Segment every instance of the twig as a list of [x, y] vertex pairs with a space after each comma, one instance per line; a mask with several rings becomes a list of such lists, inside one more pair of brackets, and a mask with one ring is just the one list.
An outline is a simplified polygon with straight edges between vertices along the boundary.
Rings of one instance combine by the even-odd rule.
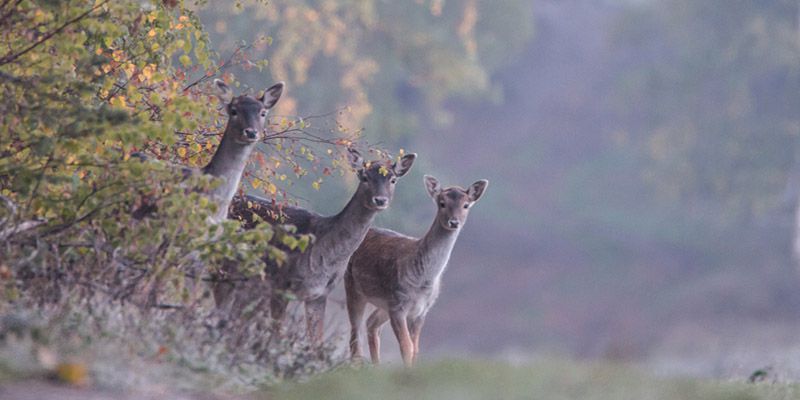
[[0, 65], [4, 65], [14, 61], [23, 55], [29, 52], [54, 36], [58, 34], [68, 26], [81, 20], [110, 1], [111, 0], [105, 0], [90, 9], [74, 18], [66, 22], [54, 30], [50, 32], [26, 48], [13, 54], [8, 54], [0, 58]]
[[4, 229], [0, 231], [0, 241], [3, 241], [12, 236], [23, 232], [31, 230], [37, 227], [46, 223], [46, 220], [29, 220], [31, 221], [26, 221], [11, 227]]
[[241, 45], [224, 61], [210, 73], [206, 73], [202, 76], [196, 80], [192, 82], [183, 88], [182, 91], [185, 92], [191, 88], [213, 77], [218, 73], [223, 70], [227, 68], [232, 61], [236, 55], [240, 54], [244, 50], [248, 49], [253, 46], [251, 45]]

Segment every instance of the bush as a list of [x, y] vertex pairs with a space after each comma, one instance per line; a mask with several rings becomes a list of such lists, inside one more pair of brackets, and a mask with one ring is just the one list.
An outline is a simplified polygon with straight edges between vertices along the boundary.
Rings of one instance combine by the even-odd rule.
[[[139, 355], [162, 345], [182, 363], [195, 368], [218, 370], [253, 369], [245, 385], [316, 371], [331, 365], [330, 349], [311, 349], [292, 330], [275, 336], [264, 332], [264, 316], [255, 312], [250, 319], [222, 322], [212, 309], [206, 286], [198, 282], [226, 260], [236, 260], [241, 270], [257, 275], [263, 268], [262, 256], [280, 259], [282, 253], [269, 244], [274, 229], [265, 223], [244, 232], [235, 220], [212, 226], [205, 221], [215, 207], [202, 193], [217, 183], [202, 175], [186, 178], [176, 163], [198, 166], [209, 160], [226, 117], [208, 106], [217, 102], [206, 83], [232, 60], [218, 61], [195, 14], [180, 1], [69, 1], [16, 2], [0, 5], [0, 33], [4, 45], [0, 53], [0, 272], [3, 290], [0, 311], [17, 313], [28, 309], [53, 337], [78, 337], [80, 343], [115, 337], [131, 345]], [[284, 120], [275, 140], [293, 140], [291, 134], [305, 128], [307, 123]], [[143, 162], [130, 154], [141, 151], [162, 162]], [[315, 161], [311, 151], [302, 147], [306, 161]], [[74, 333], [58, 324], [70, 319]], [[262, 177], [268, 192], [275, 194], [274, 186]], [[248, 61], [241, 48], [237, 53], [240, 61]], [[282, 156], [291, 159], [293, 153], [287, 150]], [[305, 172], [296, 163], [298, 177]], [[349, 146], [350, 141], [331, 142]]]

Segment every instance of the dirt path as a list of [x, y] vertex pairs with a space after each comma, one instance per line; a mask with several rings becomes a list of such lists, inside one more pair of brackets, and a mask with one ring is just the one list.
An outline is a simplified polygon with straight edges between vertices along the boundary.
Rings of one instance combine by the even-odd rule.
[[221, 396], [195, 393], [190, 394], [177, 392], [166, 388], [152, 388], [148, 391], [138, 392], [126, 392], [88, 388], [79, 388], [60, 385], [54, 383], [32, 380], [0, 385], [0, 400], [160, 400], [164, 399], [177, 400], [244, 400], [248, 397]]

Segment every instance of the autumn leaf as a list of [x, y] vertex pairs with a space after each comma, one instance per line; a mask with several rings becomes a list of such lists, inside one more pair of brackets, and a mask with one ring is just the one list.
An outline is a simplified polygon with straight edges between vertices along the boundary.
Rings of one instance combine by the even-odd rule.
[[61, 382], [76, 386], [84, 386], [88, 384], [88, 373], [86, 365], [76, 362], [67, 362], [59, 364], [56, 368], [56, 375]]

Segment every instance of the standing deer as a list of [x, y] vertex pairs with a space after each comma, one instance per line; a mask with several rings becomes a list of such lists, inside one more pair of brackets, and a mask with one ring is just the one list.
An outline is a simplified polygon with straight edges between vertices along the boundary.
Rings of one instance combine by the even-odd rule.
[[413, 238], [390, 230], [376, 228], [370, 229], [364, 240], [351, 258], [344, 278], [347, 297], [347, 307], [351, 328], [350, 348], [353, 359], [361, 359], [359, 330], [367, 303], [377, 307], [367, 320], [367, 331], [371, 358], [374, 364], [380, 363], [380, 328], [388, 319], [399, 343], [404, 364], [410, 368], [419, 353], [419, 337], [426, 316], [439, 294], [441, 278], [461, 228], [465, 223], [470, 208], [483, 194], [488, 184], [487, 180], [477, 181], [466, 190], [459, 187], [442, 188], [434, 177], [426, 175], [424, 179], [427, 191], [438, 208], [433, 222], [427, 233], [421, 239]]
[[[298, 207], [279, 207], [267, 200], [253, 196], [234, 199], [230, 218], [252, 222], [256, 214], [266, 221], [277, 222], [274, 216], [283, 214], [286, 218], [279, 222], [296, 226], [298, 234], [312, 234], [315, 240], [302, 252], [289, 252], [287, 261], [279, 267], [270, 264], [266, 269], [269, 288], [271, 318], [279, 323], [283, 319], [288, 302], [288, 294], [304, 303], [308, 335], [314, 343], [321, 343], [324, 330], [324, 317], [327, 297], [345, 271], [348, 260], [363, 239], [377, 213], [388, 208], [394, 192], [397, 179], [407, 174], [416, 158], [416, 154], [407, 154], [397, 162], [389, 164], [378, 162], [365, 163], [357, 151], [349, 150], [348, 157], [351, 165], [357, 172], [359, 183], [355, 193], [342, 211], [333, 216], [325, 217]], [[228, 281], [222, 280], [214, 284], [214, 296], [218, 306], [222, 306], [227, 300], [236, 298], [235, 287]], [[226, 266], [222, 274], [236, 273], [236, 267]], [[245, 296], [258, 296], [246, 292]]]

